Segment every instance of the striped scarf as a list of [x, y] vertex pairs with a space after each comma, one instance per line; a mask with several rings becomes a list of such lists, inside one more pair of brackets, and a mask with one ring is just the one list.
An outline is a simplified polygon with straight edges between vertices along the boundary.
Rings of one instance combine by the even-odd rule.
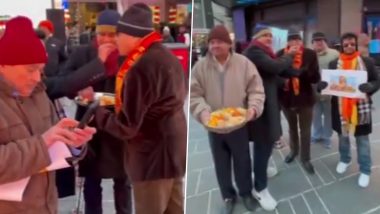
[[[342, 134], [347, 137], [349, 133], [354, 133], [357, 125], [370, 124], [371, 120], [370, 114], [371, 108], [368, 97], [364, 99], [359, 99], [343, 97], [340, 97], [338, 101], [339, 101], [339, 108], [342, 130]], [[339, 58], [337, 68], [341, 70], [366, 70], [364, 63], [360, 56], [359, 51], [354, 54], [350, 55], [341, 54]]]

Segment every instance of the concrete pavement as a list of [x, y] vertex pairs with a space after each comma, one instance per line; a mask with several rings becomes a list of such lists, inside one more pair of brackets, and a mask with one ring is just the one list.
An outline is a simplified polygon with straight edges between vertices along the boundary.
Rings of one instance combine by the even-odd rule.
[[[371, 182], [369, 187], [365, 189], [360, 188], [357, 184], [358, 174], [358, 165], [356, 162], [356, 147], [354, 141], [352, 141], [352, 147], [353, 163], [345, 175], [338, 175], [335, 170], [339, 158], [337, 137], [334, 133], [333, 140], [333, 149], [325, 149], [322, 145], [316, 144], [311, 146], [312, 163], [313, 163], [316, 171], [315, 175], [311, 176], [305, 173], [298, 160], [291, 164], [285, 164], [283, 161], [289, 150], [288, 146], [280, 150], [274, 150], [270, 164], [276, 166], [280, 173], [269, 181], [269, 188], [271, 193], [279, 202], [277, 209], [272, 212], [266, 212], [260, 208], [253, 213], [295, 214], [380, 214], [380, 96], [379, 92], [375, 97], [375, 101], [374, 105], [376, 109], [373, 113], [374, 127], [374, 132], [370, 137], [371, 141], [373, 165], [373, 173], [371, 177]], [[190, 118], [190, 140], [188, 146], [187, 200], [186, 214], [219, 214], [223, 208], [223, 204], [217, 184], [206, 132], [199, 124]], [[249, 213], [240, 202], [235, 213]], [[285, 134], [287, 132], [287, 124], [283, 117], [282, 122]], [[287, 133], [284, 140], [288, 141]]]
[[[336, 135], [333, 136], [333, 148], [329, 150], [318, 144], [311, 147], [312, 161], [316, 170], [316, 175], [312, 176], [307, 175], [301, 167], [298, 160], [291, 164], [285, 164], [283, 160], [289, 150], [287, 146], [281, 150], [274, 150], [270, 164], [278, 167], [279, 175], [269, 180], [269, 187], [272, 194], [280, 203], [275, 212], [266, 212], [259, 208], [255, 213], [290, 214], [380, 214], [380, 155], [380, 110], [380, 94], [378, 93], [374, 100], [375, 111], [373, 113], [374, 131], [371, 137], [373, 165], [373, 172], [370, 185], [366, 190], [357, 186], [358, 168], [356, 161], [355, 143], [352, 143], [353, 164], [345, 175], [338, 175], [335, 170], [339, 155], [336, 148], [338, 144]], [[217, 184], [206, 133], [198, 123], [191, 118], [189, 122], [189, 128], [190, 140], [188, 144], [188, 164], [186, 202], [187, 206], [186, 214], [218, 214], [223, 209], [223, 204]], [[104, 213], [115, 213], [113, 205], [112, 181], [106, 180], [102, 183], [104, 194], [103, 202], [104, 208]], [[75, 205], [75, 196], [60, 200], [59, 213], [70, 214]], [[240, 202], [235, 213], [242, 214], [248, 213]], [[282, 124], [286, 133], [286, 122], [283, 118]], [[284, 138], [287, 142], [287, 134]]]

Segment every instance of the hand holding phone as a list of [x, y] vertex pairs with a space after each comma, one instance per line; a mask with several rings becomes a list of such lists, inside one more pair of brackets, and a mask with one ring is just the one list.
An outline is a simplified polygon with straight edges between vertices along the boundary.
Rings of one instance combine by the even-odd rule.
[[97, 99], [88, 106], [88, 108], [86, 112], [81, 119], [81, 120], [77, 128], [81, 129], [85, 128], [88, 123], [90, 122], [94, 115], [96, 110], [100, 103]]

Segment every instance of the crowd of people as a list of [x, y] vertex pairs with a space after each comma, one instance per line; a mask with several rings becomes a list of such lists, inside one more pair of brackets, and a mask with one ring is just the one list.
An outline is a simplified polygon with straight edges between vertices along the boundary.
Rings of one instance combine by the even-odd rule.
[[[56, 172], [45, 172], [41, 171], [50, 164], [48, 149], [58, 141], [65, 143], [73, 152], [86, 146], [87, 150], [83, 160], [77, 156], [79, 163], [79, 176], [84, 178], [85, 214], [103, 214], [101, 179], [113, 179], [115, 210], [117, 214], [161, 214], [165, 213], [178, 214], [183, 213], [183, 177], [185, 173], [186, 159], [187, 124], [183, 107], [187, 96], [186, 78], [181, 64], [175, 55], [163, 45], [163, 36], [155, 30], [152, 21], [152, 13], [149, 7], [141, 2], [130, 6], [121, 17], [117, 11], [111, 10], [102, 11], [97, 18], [96, 33], [92, 41], [88, 44], [78, 47], [70, 54], [65, 54], [65, 43], [53, 37], [54, 25], [49, 21], [41, 21], [36, 32], [30, 19], [23, 16], [17, 16], [8, 21], [0, 40], [0, 185], [31, 177], [21, 201], [0, 200], [0, 213], [50, 214], [58, 213], [58, 198], [75, 195], [76, 183], [76, 172], [74, 167], [63, 169]], [[87, 106], [78, 106], [75, 119], [67, 118], [59, 98], [66, 97], [73, 98], [78, 96], [93, 102], [96, 92], [107, 92], [115, 94], [115, 105], [106, 107], [98, 106], [89, 124], [84, 129], [76, 128], [87, 109]], [[186, 31], [182, 28], [180, 37], [185, 42], [181, 36]]]
[[[379, 73], [371, 59], [359, 52], [358, 37], [355, 33], [345, 33], [340, 38], [340, 51], [329, 48], [327, 38], [323, 32], [315, 32], [312, 37], [312, 48], [305, 47], [301, 33], [289, 28], [286, 47], [276, 53], [272, 49], [273, 37], [270, 27], [257, 26], [254, 30], [252, 40], [247, 48], [240, 54], [233, 51], [233, 43], [226, 28], [221, 25], [213, 28], [209, 33], [207, 54], [193, 65], [191, 80], [190, 112], [202, 125], [206, 126], [213, 111], [227, 107], [239, 107], [247, 109], [247, 125], [237, 130], [222, 134], [209, 131], [209, 141], [217, 178], [222, 197], [225, 203], [225, 213], [233, 213], [239, 194], [247, 210], [254, 211], [258, 203], [264, 210], [273, 211], [278, 203], [268, 190], [268, 179], [269, 173], [268, 162], [275, 144], [283, 134], [281, 123], [281, 110], [288, 123], [290, 152], [284, 159], [284, 163], [292, 163], [299, 154], [302, 167], [310, 176], [315, 173], [311, 160], [311, 143], [322, 143], [327, 149], [331, 148], [331, 139], [333, 130], [338, 133], [340, 158], [337, 162], [336, 171], [340, 174], [344, 174], [351, 163], [350, 136], [355, 136], [360, 170], [358, 185], [364, 188], [370, 184], [371, 162], [369, 135], [372, 131], [371, 104], [371, 96], [380, 89]], [[368, 72], [368, 82], [359, 85], [359, 90], [366, 95], [364, 99], [321, 95], [321, 91], [327, 87], [328, 83], [320, 79], [322, 69], [357, 70]], [[233, 188], [232, 173], [234, 176], [238, 192]], [[254, 144], [250, 152], [250, 142]], [[254, 183], [252, 179], [252, 171], [254, 175]]]

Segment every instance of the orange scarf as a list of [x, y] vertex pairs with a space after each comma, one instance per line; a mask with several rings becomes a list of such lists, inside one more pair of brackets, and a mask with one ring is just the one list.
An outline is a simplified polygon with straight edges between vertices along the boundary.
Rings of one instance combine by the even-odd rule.
[[124, 82], [125, 77], [128, 72], [135, 64], [151, 45], [157, 42], [161, 42], [162, 40], [161, 35], [156, 32], [152, 32], [142, 39], [142, 40], [139, 45], [136, 46], [131, 52], [123, 63], [117, 74], [116, 78], [115, 93], [115, 113], [119, 113], [123, 104], [123, 103], [122, 96], [121, 98]]
[[[353, 121], [352, 120], [352, 116], [354, 112], [354, 108], [356, 107], [358, 99], [350, 98], [343, 97], [342, 100], [341, 113], [342, 111], [342, 116], [350, 125]], [[341, 68], [339, 69], [346, 70], [356, 70], [356, 68], [358, 64], [358, 58], [360, 55], [359, 51], [351, 55], [341, 54], [340, 55], [340, 59], [342, 62]]]
[[[298, 69], [300, 69], [302, 65], [303, 61], [303, 47], [301, 47], [296, 53], [293, 60], [293, 68]], [[294, 77], [290, 79], [292, 80], [291, 81], [293, 89], [295, 95], [298, 96], [300, 92], [300, 82], [298, 77]], [[288, 53], [290, 47], [288, 47], [285, 49], [285, 53]]]

